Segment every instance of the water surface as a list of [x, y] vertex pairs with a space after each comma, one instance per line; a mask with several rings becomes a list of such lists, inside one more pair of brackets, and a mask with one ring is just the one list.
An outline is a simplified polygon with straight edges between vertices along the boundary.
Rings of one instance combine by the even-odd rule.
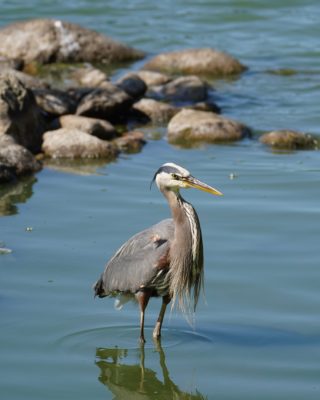
[[[319, 223], [320, 174], [319, 151], [273, 153], [253, 139], [233, 145], [205, 146], [195, 149], [179, 149], [168, 144], [164, 135], [158, 140], [150, 140], [140, 154], [120, 157], [115, 163], [80, 166], [48, 166], [34, 177], [1, 190], [0, 207], [0, 247], [11, 249], [12, 253], [0, 254], [0, 300], [1, 394], [4, 399], [118, 399], [139, 398], [166, 399], [170, 398], [211, 399], [318, 399], [320, 366]], [[238, 80], [216, 80], [216, 99], [225, 114], [252, 126], [256, 135], [267, 129], [291, 128], [320, 135], [318, 18], [320, 7], [316, 1], [250, 2], [246, 1], [156, 2], [139, 1], [121, 2], [90, 1], [46, 2], [32, 0], [24, 5], [14, 2], [0, 2], [2, 12], [1, 25], [25, 18], [55, 16], [94, 28], [150, 53], [189, 47], [212, 46], [228, 51], [251, 68]], [[200, 302], [194, 326], [190, 326], [176, 311], [166, 316], [161, 346], [153, 344], [151, 334], [160, 306], [159, 300], [151, 301], [147, 311], [147, 343], [143, 352], [138, 343], [138, 309], [130, 304], [120, 312], [114, 310], [112, 300], [94, 300], [91, 286], [103, 269], [105, 262], [129, 236], [169, 215], [168, 206], [155, 187], [150, 192], [149, 185], [156, 169], [165, 161], [173, 161], [190, 169], [193, 175], [223, 191], [224, 198], [215, 198], [205, 193], [190, 191], [184, 193], [185, 198], [194, 204], [201, 220], [205, 247], [205, 296]], [[288, 68], [295, 71], [289, 74], [273, 73]]]

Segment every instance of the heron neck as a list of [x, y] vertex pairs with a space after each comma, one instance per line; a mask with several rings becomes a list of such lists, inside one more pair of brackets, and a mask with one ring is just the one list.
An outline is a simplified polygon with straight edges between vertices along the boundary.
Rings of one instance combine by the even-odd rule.
[[166, 189], [162, 191], [168, 202], [172, 215], [175, 225], [175, 236], [176, 241], [180, 237], [184, 237], [188, 236], [190, 231], [189, 228], [189, 224], [184, 205], [186, 202], [182, 197], [178, 191], [174, 191]]

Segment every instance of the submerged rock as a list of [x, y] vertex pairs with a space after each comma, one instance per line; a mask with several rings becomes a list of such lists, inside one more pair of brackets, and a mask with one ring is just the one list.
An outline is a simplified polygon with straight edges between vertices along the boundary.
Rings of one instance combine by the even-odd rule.
[[276, 149], [290, 150], [307, 149], [318, 149], [318, 143], [316, 139], [311, 136], [311, 135], [295, 131], [287, 130], [279, 130], [266, 133], [260, 137], [260, 142], [264, 144], [268, 145]]
[[225, 142], [241, 140], [243, 138], [251, 135], [250, 129], [244, 125], [240, 123], [213, 113], [187, 109], [183, 109], [170, 120], [168, 127], [168, 137], [171, 142], [185, 142], [194, 141], [217, 142]]
[[135, 117], [140, 120], [144, 121], [151, 121], [154, 123], [167, 123], [173, 116], [179, 112], [179, 108], [169, 104], [152, 99], [144, 98], [134, 104], [132, 108]]
[[217, 76], [222, 76], [240, 73], [244, 71], [247, 68], [237, 60], [228, 54], [211, 48], [202, 48], [198, 49], [190, 49], [171, 52], [159, 54], [153, 58], [144, 65], [144, 69], [165, 72], [171, 74], [187, 74]]
[[120, 137], [114, 140], [113, 143], [115, 144], [119, 151], [127, 153], [136, 153], [140, 151], [142, 147], [147, 143], [144, 139], [144, 135], [142, 132], [136, 131], [131, 131], [126, 133], [125, 133]]
[[177, 102], [186, 103], [203, 101], [207, 99], [209, 86], [206, 82], [202, 81], [199, 77], [195, 76], [189, 76], [185, 77], [180, 77], [173, 80], [163, 85], [150, 87], [147, 93], [147, 97], [150, 97], [159, 100]]
[[0, 30], [0, 55], [12, 59], [20, 59], [27, 63], [35, 61], [43, 64], [55, 62], [94, 62], [109, 63], [129, 61], [141, 58], [144, 56], [143, 52], [136, 50], [99, 33], [72, 23], [59, 20], [41, 19], [33, 19], [35, 20], [24, 21], [11, 24], [5, 27]]
[[64, 115], [59, 118], [58, 123], [59, 127], [69, 129], [75, 129], [80, 130], [89, 134], [97, 137], [103, 140], [109, 140], [117, 136], [116, 128], [106, 120], [97, 119], [75, 115]]
[[103, 88], [98, 88], [83, 97], [80, 102], [77, 109], [76, 114], [96, 118], [106, 119], [112, 122], [118, 122], [124, 120], [126, 120], [129, 109], [133, 103], [133, 99], [126, 92], [109, 82], [105, 82]]
[[116, 157], [117, 151], [114, 145], [106, 141], [100, 139], [82, 131], [77, 129], [68, 129], [62, 128], [54, 131], [49, 131], [44, 134], [42, 149], [45, 155], [54, 158], [111, 158]]
[[34, 173], [41, 169], [41, 164], [37, 161], [32, 153], [21, 145], [15, 143], [14, 139], [7, 135], [0, 135], [0, 182], [8, 182], [13, 180], [18, 177]]
[[37, 152], [41, 149], [42, 134], [45, 129], [45, 124], [39, 108], [36, 103], [33, 92], [22, 84], [15, 74], [8, 71], [0, 73], [0, 136], [4, 134], [12, 136], [18, 144], [20, 144], [33, 152]]

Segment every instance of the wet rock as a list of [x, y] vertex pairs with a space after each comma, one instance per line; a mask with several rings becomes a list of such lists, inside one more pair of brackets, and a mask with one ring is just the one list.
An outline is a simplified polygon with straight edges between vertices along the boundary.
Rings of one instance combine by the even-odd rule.
[[63, 115], [58, 120], [58, 126], [62, 128], [69, 129], [75, 129], [80, 130], [89, 134], [97, 137], [103, 140], [108, 140], [112, 139], [118, 135], [114, 126], [108, 122], [104, 120], [74, 115]]
[[52, 89], [39, 89], [34, 91], [35, 99], [39, 107], [50, 116], [58, 116], [68, 114], [75, 112], [77, 105], [72, 96], [71, 96], [66, 92], [60, 90]]
[[154, 123], [167, 123], [173, 116], [179, 112], [179, 108], [169, 104], [162, 102], [156, 100], [144, 98], [134, 104], [132, 109], [135, 113], [135, 117], [140, 120], [147, 122], [147, 121], [151, 121]]
[[120, 137], [114, 140], [113, 143], [115, 144], [119, 151], [127, 153], [136, 153], [140, 151], [141, 149], [145, 144], [144, 135], [142, 132], [136, 131], [131, 131], [124, 134]]
[[290, 150], [307, 149], [318, 149], [318, 143], [316, 139], [311, 136], [311, 135], [295, 131], [287, 130], [279, 130], [266, 133], [260, 137], [260, 142], [264, 144], [268, 145], [276, 149]]
[[169, 76], [165, 74], [159, 72], [153, 71], [142, 70], [138, 71], [135, 71], [135, 75], [136, 73], [145, 83], [148, 87], [151, 86], [157, 86], [165, 84], [169, 82], [169, 81], [173, 79]]
[[45, 155], [54, 158], [69, 158], [73, 159], [78, 158], [112, 158], [116, 156], [117, 150], [113, 144], [90, 135], [77, 129], [68, 129], [63, 128], [53, 131], [49, 131], [44, 134], [42, 149]]
[[41, 169], [41, 164], [37, 161], [32, 153], [21, 145], [15, 143], [14, 139], [12, 137], [5, 135], [0, 135], [0, 182], [8, 182], [17, 178], [18, 177], [36, 172]]
[[76, 114], [101, 119], [105, 119], [113, 123], [116, 122], [120, 122], [126, 120], [129, 109], [133, 103], [133, 99], [126, 92], [109, 82], [104, 82], [103, 88], [98, 88], [83, 97], [77, 109]]
[[192, 102], [197, 102], [206, 100], [208, 96], [209, 85], [196, 76], [189, 76], [185, 77], [180, 77], [169, 82], [163, 85], [150, 87], [147, 93], [147, 97], [153, 98], [158, 100], [187, 103]]
[[104, 81], [108, 81], [108, 77], [107, 74], [100, 70], [90, 65], [89, 66], [75, 69], [73, 73], [71, 75], [73, 79], [77, 82], [77, 84], [83, 87], [97, 87], [103, 83]]
[[10, 71], [0, 73], [0, 136], [4, 134], [12, 136], [18, 144], [20, 144], [33, 152], [37, 152], [41, 149], [42, 135], [45, 129], [45, 124], [39, 108], [36, 103], [33, 92], [22, 84], [15, 74]]
[[39, 19], [25, 21], [11, 24], [5, 27], [0, 30], [0, 55], [12, 59], [20, 59], [27, 63], [35, 61], [41, 64], [56, 62], [94, 62], [109, 63], [129, 61], [142, 58], [144, 54], [140, 51], [134, 49], [92, 30], [87, 29], [75, 24], [59, 20]]
[[144, 65], [144, 69], [165, 72], [171, 74], [189, 74], [215, 76], [224, 76], [243, 72], [247, 68], [237, 60], [228, 54], [211, 48], [201, 48], [199, 49], [190, 49], [166, 53], [160, 54], [156, 56]]
[[231, 120], [210, 112], [199, 111], [195, 110], [183, 109], [170, 120], [168, 127], [168, 137], [171, 142], [203, 141], [208, 142], [223, 142], [236, 141], [251, 135], [250, 129], [244, 125], [235, 121]]
[[140, 99], [145, 93], [147, 89], [147, 85], [145, 83], [138, 75], [131, 73], [124, 76], [116, 82], [116, 86], [123, 90], [130, 96], [134, 99]]

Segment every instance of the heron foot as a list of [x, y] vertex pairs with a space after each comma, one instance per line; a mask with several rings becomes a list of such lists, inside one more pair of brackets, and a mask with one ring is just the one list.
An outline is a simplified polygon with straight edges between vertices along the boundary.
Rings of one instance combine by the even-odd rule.
[[147, 342], [146, 341], [144, 337], [145, 336], [140, 336], [140, 344], [143, 345]]
[[153, 332], [153, 338], [157, 340], [159, 340], [161, 337], [161, 327], [159, 323], [157, 323]]

